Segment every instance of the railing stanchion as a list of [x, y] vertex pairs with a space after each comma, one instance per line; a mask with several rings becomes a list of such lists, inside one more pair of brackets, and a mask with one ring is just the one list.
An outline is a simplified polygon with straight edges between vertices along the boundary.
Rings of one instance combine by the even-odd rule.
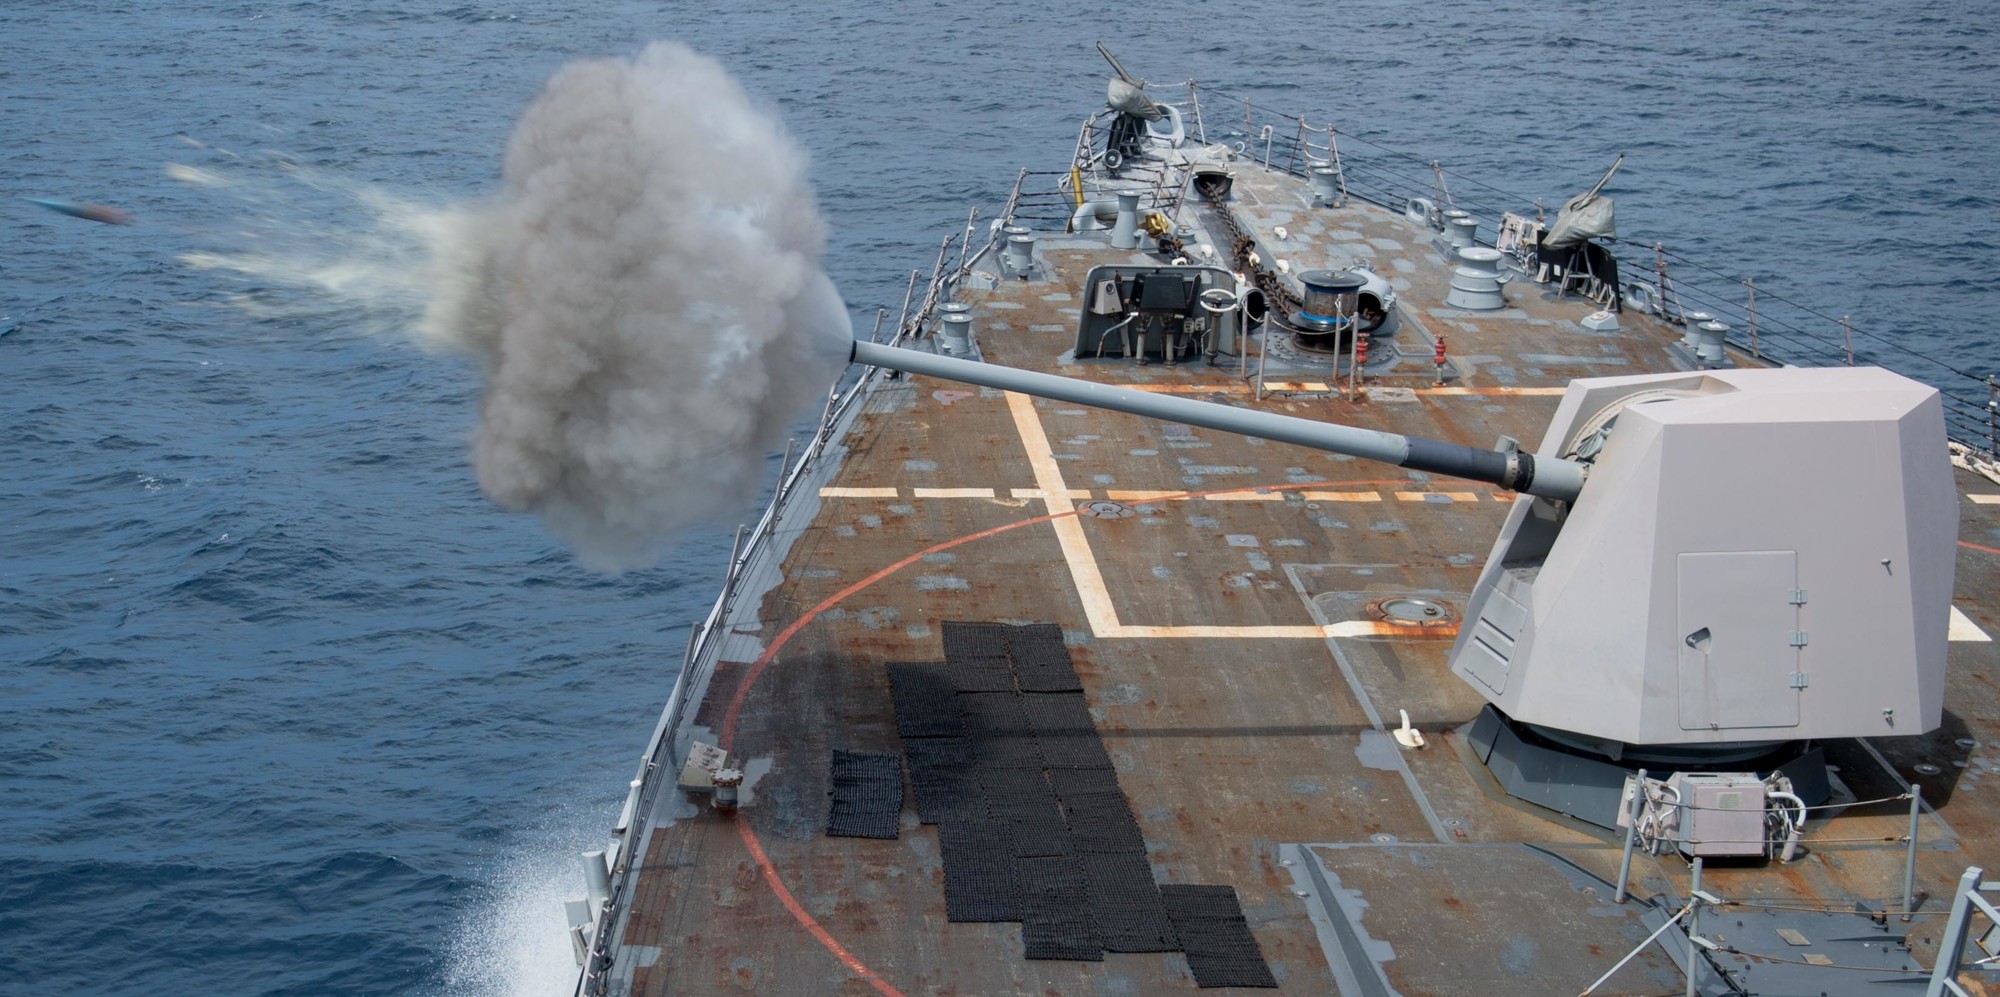
[[1747, 290], [1748, 340], [1753, 359], [1761, 359], [1759, 350], [1757, 317], [1754, 278], [1746, 278], [1744, 282]]
[[1922, 803], [1920, 785], [1913, 783], [1909, 785], [1910, 807], [1906, 861], [1902, 900], [1902, 921], [1907, 922], [1912, 920], [1914, 896], [1915, 871], [1920, 814]]
[[1622, 853], [1614, 896], [1614, 903], [1623, 904], [1626, 898], [1637, 827], [1640, 819], [1640, 806], [1643, 796], [1647, 770], [1641, 767], [1636, 773], [1633, 785], [1633, 799], [1627, 808], [1628, 824], [1625, 830]]

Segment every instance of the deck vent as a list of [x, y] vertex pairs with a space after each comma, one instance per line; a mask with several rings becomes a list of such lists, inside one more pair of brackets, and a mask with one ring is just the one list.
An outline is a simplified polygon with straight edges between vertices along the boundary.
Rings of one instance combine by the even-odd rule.
[[1141, 195], [1136, 192], [1120, 192], [1116, 194], [1118, 205], [1117, 219], [1112, 233], [1111, 242], [1112, 247], [1118, 249], [1135, 249], [1139, 246], [1138, 229], [1138, 203]]
[[1467, 310], [1497, 310], [1505, 307], [1506, 303], [1500, 287], [1509, 279], [1498, 273], [1498, 265], [1502, 255], [1498, 250], [1475, 246], [1458, 250], [1459, 265], [1454, 272], [1445, 301], [1446, 305]]

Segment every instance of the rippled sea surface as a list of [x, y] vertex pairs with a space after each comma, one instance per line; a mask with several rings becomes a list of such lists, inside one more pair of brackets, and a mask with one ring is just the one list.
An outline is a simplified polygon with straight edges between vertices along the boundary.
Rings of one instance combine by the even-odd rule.
[[[404, 334], [418, 302], [383, 279], [400, 257], [378, 244], [386, 204], [440, 205], [490, 190], [512, 119], [563, 62], [680, 38], [728, 64], [807, 147], [834, 237], [828, 264], [864, 327], [975, 202], [996, 207], [1021, 166], [1066, 166], [1078, 120], [1102, 100], [1101, 37], [1134, 72], [1166, 85], [1193, 78], [1341, 128], [1469, 177], [1453, 190], [1509, 208], [1577, 193], [1620, 151], [1631, 157], [1614, 184], [1621, 235], [1667, 248], [1831, 316], [1853, 314], [1861, 351], [1984, 404], [1983, 376], [1999, 368], [1993, 192], [2000, 141], [2000, 23], [1979, 0], [1893, 5], [1388, 2], [1271, 5], [1246, 16], [1214, 1], [1124, 5], [1107, 14], [1062, 1], [726, 4], [251, 2], [186, 5], [83, 2], [0, 5], [0, 457], [0, 990], [9, 993], [543, 993], [571, 979], [559, 900], [581, 891], [574, 854], [606, 828], [728, 549], [724, 527], [692, 534], [661, 568], [605, 578], [584, 572], [531, 521], [487, 506], [466, 468], [477, 376], [463, 362], [420, 352]], [[318, 263], [311, 275], [190, 268], [181, 257], [249, 245]], [[121, 229], [50, 214], [19, 197], [115, 203], [139, 220]], [[231, 179], [224, 187], [169, 177], [169, 162]]]

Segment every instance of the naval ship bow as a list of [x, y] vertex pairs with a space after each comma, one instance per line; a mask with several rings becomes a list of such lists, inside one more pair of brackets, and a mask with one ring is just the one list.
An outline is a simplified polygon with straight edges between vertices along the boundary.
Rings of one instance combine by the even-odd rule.
[[605, 850], [584, 855], [586, 895], [568, 906], [582, 993], [1162, 994], [1231, 987], [1346, 995], [1615, 993], [1876, 994], [1982, 992], [1993, 910], [1981, 889], [2000, 805], [1976, 785], [1996, 764], [1992, 643], [2000, 500], [1984, 403], [1868, 364], [1870, 338], [1780, 296], [1615, 234], [1613, 168], [1554, 212], [1466, 198], [1493, 188], [1196, 83], [1151, 92], [1113, 60], [1106, 106], [1084, 121], [1071, 163], [1020, 173], [1003, 207], [950, 232], [893, 317], [882, 311], [811, 435], [789, 451], [770, 507], [738, 532], [722, 593], [699, 625]]

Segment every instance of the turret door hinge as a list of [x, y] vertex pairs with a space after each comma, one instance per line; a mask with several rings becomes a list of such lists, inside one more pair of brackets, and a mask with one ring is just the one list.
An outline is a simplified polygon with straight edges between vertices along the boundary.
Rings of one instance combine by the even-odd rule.
[[1808, 687], [1809, 682], [1809, 678], [1805, 673], [1799, 672], [1794, 672], [1790, 678], [1790, 687], [1797, 689], [1802, 689]]
[[1789, 602], [1793, 605], [1805, 605], [1807, 602], [1807, 591], [1803, 589], [1794, 588], [1789, 590]]
[[1808, 635], [1806, 631], [1800, 630], [1791, 631], [1790, 638], [1790, 646], [1797, 647], [1803, 647], [1808, 645]]

